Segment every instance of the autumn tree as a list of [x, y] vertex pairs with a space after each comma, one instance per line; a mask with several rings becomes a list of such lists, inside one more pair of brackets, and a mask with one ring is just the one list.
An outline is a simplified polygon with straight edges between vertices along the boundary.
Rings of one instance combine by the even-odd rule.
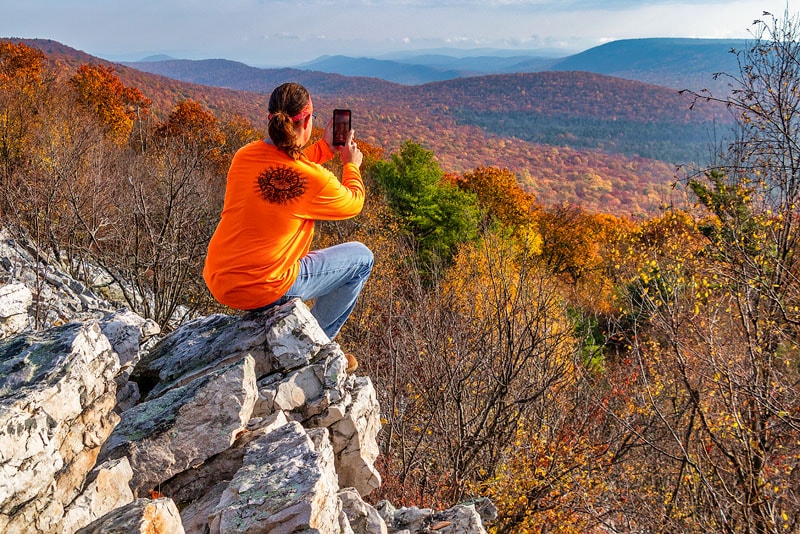
[[755, 533], [796, 532], [800, 523], [800, 486], [797, 481], [800, 395], [800, 353], [797, 346], [800, 321], [800, 291], [797, 250], [800, 155], [797, 142], [800, 137], [800, 44], [798, 19], [777, 19], [766, 13], [764, 20], [755, 21], [755, 40], [737, 53], [741, 73], [729, 77], [734, 87], [730, 96], [723, 99], [737, 118], [737, 134], [726, 150], [719, 152], [716, 166], [689, 176], [688, 182], [706, 215], [691, 235], [702, 237], [701, 248], [674, 240], [650, 250], [651, 256], [641, 266], [627, 296], [627, 316], [637, 327], [637, 337], [630, 339], [639, 373], [640, 395], [655, 423], [651, 432], [638, 438], [649, 447], [648, 464], [660, 466], [647, 477], [662, 494], [650, 502], [648, 521], [664, 533], [705, 530]]
[[113, 68], [100, 65], [81, 65], [77, 72], [69, 81], [70, 85], [74, 88], [77, 94], [77, 101], [91, 110], [103, 125], [110, 136], [122, 142], [127, 141], [136, 120], [140, 117], [142, 113], [146, 113], [151, 103], [138, 89], [131, 87], [126, 87], [115, 73]]
[[516, 175], [507, 169], [502, 169], [495, 167], [480, 167], [470, 172], [467, 172], [460, 176], [453, 177], [453, 181], [459, 188], [474, 193], [483, 213], [484, 227], [494, 221], [517, 233], [529, 230], [534, 220], [534, 213], [536, 208], [534, 195], [523, 190], [518, 181]]
[[[112, 224], [115, 205], [120, 162], [126, 158], [118, 151], [118, 143], [93, 111], [81, 105], [75, 105], [76, 91], [70, 84], [64, 83], [43, 65], [43, 54], [23, 46], [0, 42], [5, 58], [3, 72], [4, 123], [5, 173], [2, 190], [4, 223], [23, 230], [29, 237], [33, 252], [50, 257], [78, 279], [86, 280], [83, 260], [90, 258], [95, 238]], [[42, 307], [37, 307], [34, 314], [38, 318], [40, 312], [47, 313]]]
[[47, 94], [50, 78], [44, 64], [44, 53], [23, 44], [15, 44], [3, 41], [0, 45], [0, 215], [6, 214], [10, 210], [16, 210], [19, 206], [21, 199], [15, 195], [21, 185], [17, 171], [29, 163], [35, 147], [35, 137]]
[[542, 258], [547, 269], [560, 278], [564, 279], [569, 283], [574, 284], [591, 275], [601, 262], [602, 240], [602, 227], [594, 216], [578, 206], [561, 204], [541, 211], [538, 215], [537, 220], [543, 239]]
[[113, 212], [115, 221], [97, 240], [93, 257], [118, 284], [126, 304], [145, 317], [154, 318], [164, 329], [210, 303], [200, 274], [207, 244], [217, 222], [224, 192], [220, 175], [219, 159], [225, 139], [214, 116], [197, 102], [184, 100], [178, 104], [165, 121], [157, 125], [148, 136], [147, 151], [131, 154], [118, 195], [118, 208]]

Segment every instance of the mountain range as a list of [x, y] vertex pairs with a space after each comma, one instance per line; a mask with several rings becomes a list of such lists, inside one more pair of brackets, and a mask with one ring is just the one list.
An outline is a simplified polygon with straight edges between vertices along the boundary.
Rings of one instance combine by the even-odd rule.
[[[473, 76], [551, 71], [578, 71], [591, 72], [673, 88], [694, 90], [713, 89], [717, 93], [728, 89], [725, 80], [714, 80], [714, 74], [721, 72], [737, 72], [738, 66], [735, 51], [746, 46], [747, 40], [668, 38], [616, 40], [578, 53], [560, 57], [554, 56], [551, 50], [523, 51], [487, 49], [468, 52], [451, 49], [444, 49], [398, 53], [377, 57], [352, 57], [340, 55], [325, 55], [293, 67], [298, 70], [336, 74], [352, 77], [370, 77], [407, 85], [414, 85]], [[159, 74], [188, 76], [186, 69], [177, 67], [186, 60], [155, 56], [126, 64], [135, 68]]]
[[[444, 172], [463, 173], [485, 165], [511, 169], [524, 187], [535, 193], [542, 203], [575, 202], [590, 210], [629, 215], [652, 213], [670, 200], [676, 180], [675, 165], [702, 163], [715, 142], [729, 129], [733, 120], [724, 106], [702, 100], [695, 102], [677, 88], [704, 89], [719, 70], [732, 72], [730, 48], [742, 45], [738, 42], [664, 39], [613, 42], [566, 58], [482, 52], [476, 56], [449, 57], [440, 50], [406, 58], [346, 60], [370, 68], [403, 65], [410, 71], [423, 72], [422, 67], [466, 73], [459, 77], [413, 84], [401, 83], [373, 76], [356, 76], [298, 68], [263, 69], [224, 59], [186, 60], [159, 58], [133, 63], [112, 63], [49, 40], [15, 40], [42, 49], [51, 61], [69, 71], [86, 62], [112, 65], [124, 83], [141, 89], [154, 103], [154, 112], [163, 116], [180, 100], [192, 98], [219, 114], [240, 114], [265, 131], [268, 95], [274, 87], [289, 80], [304, 84], [313, 95], [316, 113], [324, 118], [336, 107], [351, 108], [357, 138], [391, 154], [409, 139], [433, 151]], [[538, 62], [533, 72], [502, 72]]]
[[535, 72], [546, 70], [557, 63], [558, 59], [527, 55], [506, 57], [500, 56], [485, 56], [457, 57], [444, 54], [424, 54], [404, 57], [392, 60], [386, 59], [362, 57], [357, 58], [338, 55], [320, 57], [313, 61], [298, 65], [297, 69], [341, 74], [349, 76], [360, 76], [373, 77], [398, 83], [412, 85], [479, 75], [525, 72]]

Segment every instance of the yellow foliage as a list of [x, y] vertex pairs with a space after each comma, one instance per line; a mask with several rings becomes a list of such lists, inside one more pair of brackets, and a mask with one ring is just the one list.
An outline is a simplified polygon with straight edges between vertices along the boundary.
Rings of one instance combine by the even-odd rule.
[[604, 482], [605, 478], [596, 471], [603, 471], [606, 461], [604, 448], [592, 445], [585, 437], [566, 432], [558, 433], [544, 427], [536, 433], [524, 424], [520, 424], [514, 443], [505, 453], [505, 461], [491, 478], [476, 486], [476, 493], [489, 497], [498, 509], [498, 520], [488, 528], [490, 533], [507, 532], [530, 534], [546, 532], [579, 533], [591, 532], [595, 521], [587, 512], [608, 488]]

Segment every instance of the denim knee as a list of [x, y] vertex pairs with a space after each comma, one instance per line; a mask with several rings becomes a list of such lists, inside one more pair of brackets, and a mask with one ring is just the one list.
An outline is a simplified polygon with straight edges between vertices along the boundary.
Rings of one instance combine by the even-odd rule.
[[358, 252], [360, 256], [360, 263], [363, 267], [365, 275], [369, 275], [374, 265], [374, 255], [368, 247], [362, 243], [358, 242], [354, 242], [354, 245], [357, 245], [359, 250]]

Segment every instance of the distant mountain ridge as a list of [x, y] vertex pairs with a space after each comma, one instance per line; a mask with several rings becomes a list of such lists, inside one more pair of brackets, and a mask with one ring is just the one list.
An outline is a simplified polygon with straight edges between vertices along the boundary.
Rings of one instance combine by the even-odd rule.
[[242, 63], [226, 59], [180, 60], [171, 60], [126, 63], [122, 64], [138, 70], [186, 82], [237, 90], [264, 93], [270, 93], [274, 87], [288, 80], [292, 80], [302, 84], [311, 90], [331, 95], [354, 95], [377, 90], [395, 84], [375, 78], [368, 78], [290, 68], [266, 69], [252, 67]]
[[[350, 78], [372, 78], [405, 85], [416, 85], [466, 77], [500, 74], [558, 71], [581, 71], [607, 75], [681, 90], [686, 89], [697, 91], [708, 89], [717, 94], [727, 93], [728, 88], [725, 79], [714, 79], [717, 72], [738, 72], [736, 56], [732, 51], [744, 47], [748, 41], [739, 39], [646, 38], [613, 41], [576, 54], [560, 57], [537, 55], [534, 50], [517, 55], [510, 51], [504, 52], [487, 50], [483, 55], [447, 55], [455, 51], [439, 53], [397, 53], [384, 58], [329, 55], [292, 67], [288, 71], [318, 72], [341, 75]], [[123, 63], [129, 66], [181, 80], [231, 88], [209, 73], [202, 74], [204, 67], [221, 71], [223, 66], [212, 62], [227, 60], [162, 60]], [[232, 62], [224, 69], [226, 80], [233, 76], [243, 80], [249, 77], [248, 70], [254, 68], [241, 63]], [[298, 74], [297, 79], [313, 79], [313, 74]], [[279, 71], [284, 69], [258, 69], [270, 71]]]
[[339, 56], [324, 56], [295, 67], [304, 70], [312, 70], [356, 76], [373, 77], [407, 85], [416, 85], [464, 77], [519, 72], [534, 72], [544, 70], [558, 61], [557, 59], [526, 56], [501, 57], [493, 56], [482, 56], [461, 58], [443, 55], [425, 55], [389, 60], [364, 57], [358, 58]]
[[699, 91], [705, 88], [725, 91], [728, 83], [724, 80], [713, 80], [716, 73], [738, 73], [738, 64], [734, 51], [746, 46], [747, 40], [718, 39], [654, 38], [650, 39], [633, 39], [613, 41], [565, 58], [553, 65], [549, 70], [566, 71], [586, 71], [679, 89], [689, 89]]

